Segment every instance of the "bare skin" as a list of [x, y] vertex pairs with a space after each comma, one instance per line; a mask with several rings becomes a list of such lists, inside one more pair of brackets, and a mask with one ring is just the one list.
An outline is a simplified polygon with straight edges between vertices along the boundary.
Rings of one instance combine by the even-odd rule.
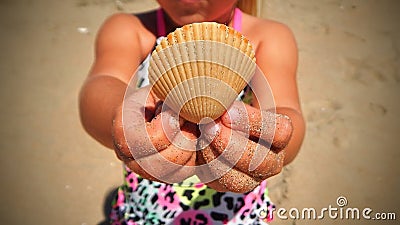
[[[104, 145], [115, 150], [118, 157], [123, 161], [135, 172], [149, 179], [158, 180], [141, 169], [133, 158], [127, 145], [122, 130], [121, 123], [122, 104], [127, 86], [132, 76], [140, 64], [153, 48], [156, 39], [155, 30], [155, 12], [134, 16], [127, 14], [116, 14], [107, 19], [98, 33], [96, 44], [96, 57], [88, 77], [81, 90], [80, 99], [80, 112], [82, 124], [89, 134]], [[280, 147], [269, 152], [276, 154], [266, 158], [264, 176], [256, 178], [253, 174], [245, 174], [258, 182], [279, 172], [283, 166], [291, 162], [296, 156], [303, 140], [305, 127], [301, 111], [296, 81], [297, 55], [297, 47], [292, 33], [286, 26], [276, 22], [257, 18], [244, 14], [243, 19], [242, 33], [251, 41], [256, 51], [257, 64], [264, 73], [272, 89], [276, 106], [276, 112], [287, 116], [291, 122], [291, 127], [285, 122], [277, 125], [277, 131], [281, 132], [280, 137], [290, 137], [278, 143]], [[232, 0], [224, 4], [203, 2], [188, 7], [197, 10], [179, 10], [180, 5], [174, 1], [159, 0], [159, 2], [169, 16], [166, 23], [168, 32], [187, 23], [212, 20], [223, 23], [230, 21], [233, 7], [236, 1]], [[193, 154], [181, 149], [172, 148], [159, 129], [153, 129], [161, 123], [155, 112], [158, 100], [153, 96], [146, 101], [147, 113], [137, 114], [137, 119], [146, 122], [147, 133], [152, 137], [149, 143], [164, 143], [163, 147], [155, 148], [160, 152], [170, 149], [167, 158], [172, 159], [178, 155], [186, 155], [177, 164], [193, 166], [193, 162], [200, 164], [208, 161], [197, 160]], [[229, 146], [227, 135], [240, 135], [240, 127], [231, 126], [229, 122], [222, 117], [214, 128], [214, 138], [212, 143], [224, 143], [219, 146]], [[188, 122], [181, 123], [177, 127], [184, 131], [186, 137], [194, 139], [198, 134]], [[247, 151], [254, 151], [254, 145], [245, 138], [234, 138], [236, 146], [248, 146]], [[217, 190], [226, 190], [227, 183], [237, 182], [224, 177], [224, 181], [208, 185]], [[254, 101], [253, 107], [248, 109], [256, 112], [266, 108]], [[194, 171], [182, 174], [174, 181], [178, 181], [192, 175]], [[218, 147], [214, 144], [210, 144], [211, 151], [218, 152]], [[166, 177], [175, 171], [164, 171]], [[186, 13], [182, 14], [176, 13], [173, 9]], [[262, 120], [263, 118], [255, 116], [254, 120]], [[140, 90], [134, 94], [140, 97]], [[254, 81], [252, 85], [257, 85], [258, 81]], [[239, 189], [235, 192], [244, 192]], [[252, 121], [258, 123], [261, 121]]]

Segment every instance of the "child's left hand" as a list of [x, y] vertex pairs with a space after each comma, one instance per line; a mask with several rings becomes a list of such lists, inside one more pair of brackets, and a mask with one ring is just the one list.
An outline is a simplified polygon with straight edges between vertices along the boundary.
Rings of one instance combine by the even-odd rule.
[[[292, 125], [290, 119], [283, 115], [255, 108], [240, 102], [235, 102], [231, 108], [219, 119], [213, 124], [208, 124], [200, 129], [205, 132], [202, 142], [212, 142], [196, 154], [198, 164], [203, 164], [208, 163], [207, 167], [202, 166], [198, 173], [200, 179], [207, 182], [208, 186], [219, 191], [228, 191], [244, 193], [252, 190], [264, 180], [280, 172], [283, 166], [285, 151], [283, 150], [288, 143], [292, 133]], [[211, 182], [208, 182], [214, 178], [219, 178]]]

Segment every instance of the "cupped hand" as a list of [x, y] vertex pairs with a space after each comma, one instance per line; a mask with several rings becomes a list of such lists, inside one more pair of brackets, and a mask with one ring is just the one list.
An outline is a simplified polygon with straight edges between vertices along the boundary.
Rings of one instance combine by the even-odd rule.
[[179, 182], [193, 175], [195, 171], [196, 151], [196, 134], [197, 130], [196, 125], [185, 121], [181, 119], [171, 110], [163, 106], [162, 101], [150, 92], [150, 87], [144, 87], [126, 95], [123, 105], [117, 109], [113, 122], [113, 136], [115, 151], [119, 159], [123, 161], [131, 170], [147, 179], [153, 180], [166, 183], [172, 183]]
[[201, 127], [202, 137], [199, 141], [199, 145], [201, 150], [197, 152], [197, 164], [202, 165], [196, 172], [201, 180], [210, 187], [219, 191], [227, 191], [243, 193], [253, 190], [256, 187], [264, 180], [279, 173], [283, 167], [285, 151], [284, 150], [290, 139], [293, 129], [290, 119], [286, 116], [269, 111], [257, 109], [241, 102], [235, 102], [224, 115], [213, 123], [208, 124]]

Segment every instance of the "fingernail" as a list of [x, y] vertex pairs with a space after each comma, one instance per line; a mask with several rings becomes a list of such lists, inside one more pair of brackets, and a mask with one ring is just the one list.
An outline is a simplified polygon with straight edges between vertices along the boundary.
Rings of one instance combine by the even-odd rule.
[[179, 128], [179, 119], [172, 115], [171, 116], [169, 119], [169, 126], [172, 128]]
[[210, 141], [212, 141], [217, 134], [220, 128], [218, 124], [213, 121], [213, 122], [206, 124], [199, 124], [199, 128], [202, 136], [209, 140]]
[[241, 108], [240, 108], [235, 105], [236, 106], [234, 106], [228, 111], [229, 119], [232, 121], [240, 120], [241, 118], [241, 110], [242, 112]]
[[211, 123], [205, 127], [205, 134], [208, 136], [212, 137], [212, 138], [216, 136], [219, 131], [220, 128], [218, 124], [213, 122], [214, 123]]

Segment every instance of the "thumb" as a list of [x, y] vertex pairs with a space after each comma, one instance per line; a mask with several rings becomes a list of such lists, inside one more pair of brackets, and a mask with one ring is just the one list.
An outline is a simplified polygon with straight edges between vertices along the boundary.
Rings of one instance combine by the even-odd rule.
[[220, 133], [222, 124], [221, 125], [221, 120], [217, 119], [218, 120], [205, 124], [199, 124], [200, 135], [199, 140], [202, 140], [202, 142], [198, 142], [199, 146], [200, 149], [204, 148], [214, 141], [219, 134]]

